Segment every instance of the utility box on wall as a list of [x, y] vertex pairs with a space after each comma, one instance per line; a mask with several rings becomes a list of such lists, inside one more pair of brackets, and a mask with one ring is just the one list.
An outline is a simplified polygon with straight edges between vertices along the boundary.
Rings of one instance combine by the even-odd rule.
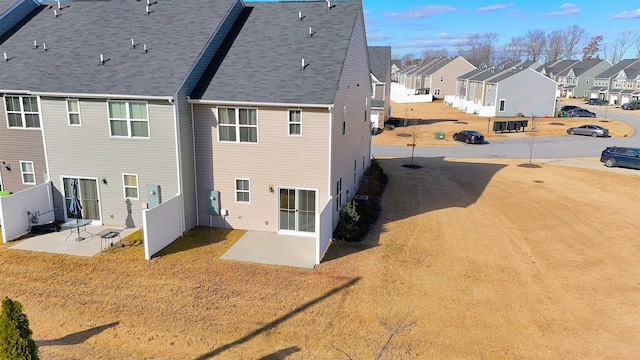
[[210, 215], [220, 215], [220, 191], [210, 190], [209, 193], [208, 202], [207, 200], [208, 206], [208, 211]]
[[148, 204], [147, 208], [150, 209], [160, 204], [161, 203], [161, 199], [160, 186], [155, 184], [148, 184], [146, 185], [147, 197], [147, 204]]

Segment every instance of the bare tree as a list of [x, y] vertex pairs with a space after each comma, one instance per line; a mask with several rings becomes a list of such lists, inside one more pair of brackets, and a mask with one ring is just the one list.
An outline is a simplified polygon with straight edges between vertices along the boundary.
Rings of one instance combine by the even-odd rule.
[[415, 54], [410, 53], [403, 55], [401, 58], [401, 63], [403, 66], [412, 65], [417, 56], [413, 55]]
[[495, 33], [486, 33], [482, 34], [478, 33], [473, 33], [468, 36], [464, 44], [459, 44], [458, 52], [468, 60], [474, 62], [479, 62], [481, 61], [488, 65], [494, 62], [496, 54], [496, 44], [498, 40], [498, 35]]
[[546, 36], [544, 30], [530, 30], [525, 34], [525, 38], [529, 44], [527, 48], [527, 55], [528, 60], [536, 61], [540, 60], [544, 54], [546, 50]]
[[531, 121], [530, 127], [530, 131], [526, 133], [526, 141], [529, 148], [529, 161], [528, 165], [532, 167], [532, 157], [535, 137], [539, 121], [540, 120], [537, 120], [535, 116], [532, 116]]
[[510, 42], [506, 44], [504, 48], [505, 56], [507, 59], [516, 60], [522, 60], [523, 56], [527, 53], [528, 41], [522, 36], [517, 37], [512, 37]]
[[564, 53], [566, 44], [567, 34], [562, 30], [555, 30], [549, 34], [547, 38], [547, 48], [546, 61], [552, 61], [561, 60], [565, 54]]
[[596, 36], [592, 37], [588, 44], [584, 47], [582, 51], [583, 55], [582, 56], [582, 60], [593, 58], [601, 49], [601, 44], [603, 40], [603, 38], [600, 34]]
[[448, 56], [448, 50], [445, 48], [432, 48], [428, 49], [424, 49], [422, 53], [422, 57], [425, 61], [431, 58], [444, 57]]
[[578, 49], [585, 40], [586, 38], [586, 33], [585, 29], [581, 28], [577, 25], [573, 25], [566, 30], [565, 35], [564, 53], [562, 57], [568, 60], [574, 59], [578, 53]]
[[605, 58], [609, 58], [611, 62], [615, 64], [624, 59], [626, 53], [633, 44], [637, 42], [639, 38], [637, 32], [628, 30], [630, 31], [621, 32], [612, 44], [603, 44], [603, 50]]

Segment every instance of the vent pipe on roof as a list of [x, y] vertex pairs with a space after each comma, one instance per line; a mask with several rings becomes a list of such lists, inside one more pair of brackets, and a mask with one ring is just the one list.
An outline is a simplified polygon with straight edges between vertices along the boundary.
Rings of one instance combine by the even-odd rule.
[[146, 5], [146, 14], [148, 15], [150, 13], [149, 9], [149, 5]]
[[316, 33], [314, 32], [313, 32], [311, 27], [309, 27], [309, 36], [312, 37], [314, 37], [312, 36]]
[[298, 17], [299, 19], [297, 20], [302, 21], [304, 18], [304, 16], [302, 16], [302, 12], [301, 11], [298, 13]]
[[103, 65], [105, 63], [104, 59], [103, 54], [100, 54], [100, 65]]
[[305, 63], [305, 59], [303, 57], [301, 63], [302, 67], [302, 71], [303, 70], [307, 69], [305, 68], [309, 66], [309, 63]]
[[38, 47], [36, 39], [35, 41], [34, 39], [33, 44], [35, 49], [39, 48]]
[[145, 55], [148, 51], [147, 45], [145, 44], [143, 44], [143, 53], [145, 53]]
[[43, 45], [43, 49], [46, 53], [47, 50], [46, 43], [41, 44]]
[[59, 16], [58, 11], [54, 9], [54, 17], [57, 18]]
[[335, 5], [331, 5], [331, 1], [329, 0], [327, 0], [327, 5], [329, 10], [330, 10], [335, 7]]
[[57, 2], [58, 9], [62, 9], [61, 8], [60, 0], [56, 0]]
[[137, 45], [134, 40], [134, 38], [131, 38], [131, 48], [134, 49], [135, 49]]
[[5, 62], [6, 61], [8, 61], [9, 60], [7, 56], [7, 54], [5, 51], [3, 54]]

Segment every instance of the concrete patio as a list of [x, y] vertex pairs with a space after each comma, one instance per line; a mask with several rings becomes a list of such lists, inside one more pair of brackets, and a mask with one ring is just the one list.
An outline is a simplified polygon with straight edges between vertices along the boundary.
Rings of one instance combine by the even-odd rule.
[[249, 231], [241, 238], [219, 258], [221, 259], [279, 265], [313, 269], [315, 265], [316, 241], [316, 237], [305, 237], [263, 232]]
[[[16, 241], [16, 244], [8, 248], [12, 250], [23, 250], [91, 257], [109, 249], [111, 243], [116, 243], [140, 229], [138, 228], [120, 228], [116, 226], [94, 225], [90, 225], [86, 227], [86, 233], [83, 229], [80, 232], [81, 241], [78, 241], [77, 229], [73, 229], [72, 233], [70, 229], [63, 229], [58, 232], [53, 232], [35, 236], [22, 240]], [[111, 239], [102, 239], [98, 234], [103, 233], [110, 230], [116, 230], [121, 231], [119, 235]]]

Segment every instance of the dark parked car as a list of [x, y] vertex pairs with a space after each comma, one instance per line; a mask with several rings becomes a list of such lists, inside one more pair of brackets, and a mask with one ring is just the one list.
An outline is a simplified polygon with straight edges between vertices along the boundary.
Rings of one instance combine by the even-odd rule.
[[571, 135], [588, 135], [594, 137], [609, 137], [608, 129], [598, 125], [583, 125], [578, 127], [572, 127], [567, 129], [567, 133]]
[[566, 113], [572, 110], [577, 109], [582, 109], [578, 106], [574, 105], [564, 105], [566, 106], [562, 106], [560, 110], [561, 112]]
[[569, 117], [588, 117], [595, 118], [596, 114], [588, 110], [579, 108], [578, 109], [574, 109], [569, 111], [568, 114]]
[[600, 161], [604, 163], [608, 167], [612, 167], [616, 166], [633, 168], [640, 169], [640, 148], [622, 147], [617, 147], [608, 147], [602, 151]]
[[634, 100], [621, 105], [621, 108], [625, 110], [635, 110], [640, 109], [640, 100]]
[[607, 103], [608, 102], [604, 99], [594, 98], [587, 100], [587, 104], [592, 105], [606, 105]]
[[479, 144], [483, 144], [484, 142], [484, 136], [479, 132], [475, 130], [463, 130], [461, 131], [453, 134], [453, 138], [454, 140], [463, 141], [468, 144], [471, 143]]

